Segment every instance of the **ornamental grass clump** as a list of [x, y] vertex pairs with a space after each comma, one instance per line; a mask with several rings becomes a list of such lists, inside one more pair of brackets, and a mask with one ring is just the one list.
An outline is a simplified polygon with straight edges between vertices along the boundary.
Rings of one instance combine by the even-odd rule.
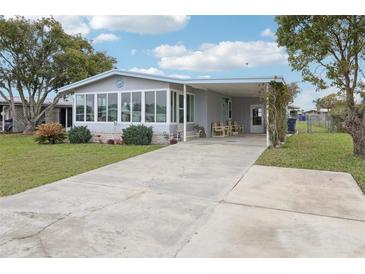
[[35, 140], [40, 144], [46, 144], [46, 143], [50, 144], [63, 143], [66, 138], [65, 130], [64, 129], [61, 124], [57, 123], [49, 123], [47, 124], [42, 124], [38, 126], [37, 126], [35, 134], [36, 135]]

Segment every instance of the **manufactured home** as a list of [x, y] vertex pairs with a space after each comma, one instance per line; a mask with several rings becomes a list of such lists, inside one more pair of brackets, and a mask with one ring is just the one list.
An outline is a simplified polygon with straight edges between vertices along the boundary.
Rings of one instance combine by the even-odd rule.
[[240, 134], [267, 134], [267, 119], [265, 102], [262, 98], [262, 92], [268, 87], [268, 83], [272, 81], [284, 81], [282, 77], [232, 78], [212, 79], [182, 79], [118, 70], [114, 69], [62, 87], [59, 91], [73, 93], [73, 126], [86, 126], [95, 134], [107, 137], [112, 135], [119, 134], [126, 128], [132, 124], [142, 124], [152, 127], [154, 132], [153, 143], [163, 143], [174, 135], [184, 141], [197, 135], [197, 126], [204, 129], [207, 136], [215, 135], [215, 129], [213, 125], [220, 125], [224, 126], [232, 120], [240, 127]]

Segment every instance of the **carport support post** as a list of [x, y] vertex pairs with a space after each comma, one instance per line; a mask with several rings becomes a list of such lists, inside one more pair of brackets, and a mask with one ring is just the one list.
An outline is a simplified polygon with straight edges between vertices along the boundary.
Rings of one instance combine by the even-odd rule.
[[268, 148], [270, 145], [270, 139], [269, 122], [269, 98], [268, 94], [269, 90], [269, 85], [270, 84], [266, 83], [266, 114], [266, 144]]
[[183, 141], [186, 142], [187, 138], [186, 134], [187, 126], [187, 101], [186, 90], [186, 86], [184, 83], [183, 90], [183, 103], [184, 107], [183, 114]]

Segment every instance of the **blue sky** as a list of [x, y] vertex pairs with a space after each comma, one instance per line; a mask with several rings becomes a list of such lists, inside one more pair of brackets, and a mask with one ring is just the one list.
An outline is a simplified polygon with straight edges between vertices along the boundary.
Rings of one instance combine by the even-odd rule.
[[283, 76], [287, 82], [297, 82], [302, 90], [295, 100], [295, 104], [307, 110], [313, 108], [313, 100], [326, 94], [331, 91], [316, 92], [314, 87], [307, 83], [303, 83], [300, 73], [291, 71], [286, 59], [286, 52], [284, 48], [278, 48], [275, 39], [276, 24], [273, 16], [55, 16], [63, 25], [66, 31], [70, 33], [80, 33], [85, 37], [93, 41], [93, 45], [96, 50], [104, 51], [118, 60], [118, 68], [133, 71], [185, 78], [247, 77], [254, 76], [268, 76], [279, 75]]

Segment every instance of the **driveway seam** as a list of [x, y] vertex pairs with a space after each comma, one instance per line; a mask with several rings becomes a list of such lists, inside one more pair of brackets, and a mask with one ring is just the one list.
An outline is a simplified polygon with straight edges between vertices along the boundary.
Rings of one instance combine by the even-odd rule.
[[304, 215], [308, 215], [322, 217], [332, 218], [350, 221], [353, 221], [365, 223], [365, 220], [357, 219], [353, 218], [349, 218], [337, 216], [329, 215], [314, 213], [310, 213], [301, 211], [297, 211], [293, 210], [276, 208], [263, 206], [257, 205], [253, 205], [241, 203], [231, 202], [227, 201], [223, 201], [220, 203], [235, 205], [247, 207], [250, 207], [264, 209], [276, 211], [280, 211], [284, 212], [295, 213]]

